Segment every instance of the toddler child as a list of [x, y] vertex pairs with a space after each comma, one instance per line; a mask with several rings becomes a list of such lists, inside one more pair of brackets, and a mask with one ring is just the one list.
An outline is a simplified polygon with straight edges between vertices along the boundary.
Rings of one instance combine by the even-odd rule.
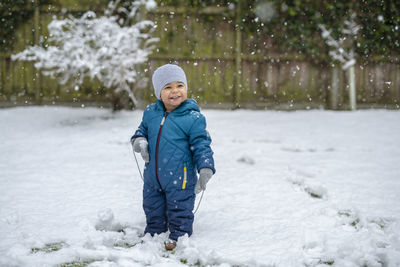
[[[152, 235], [170, 231], [169, 240], [164, 244], [167, 250], [175, 249], [177, 238], [186, 234], [191, 235], [194, 216], [193, 211], [196, 193], [206, 189], [206, 184], [215, 172], [213, 156], [213, 152], [210, 147], [211, 139], [206, 129], [206, 119], [201, 113], [195, 100], [187, 98], [187, 83], [186, 76], [182, 68], [175, 64], [167, 64], [160, 67], [153, 73], [152, 80], [157, 100], [154, 104], [147, 106], [143, 114], [142, 121], [131, 140], [135, 152], [140, 153], [145, 162], [143, 196], [143, 207], [146, 217], [146, 224], [145, 232]], [[199, 172], [199, 179], [196, 177]]]

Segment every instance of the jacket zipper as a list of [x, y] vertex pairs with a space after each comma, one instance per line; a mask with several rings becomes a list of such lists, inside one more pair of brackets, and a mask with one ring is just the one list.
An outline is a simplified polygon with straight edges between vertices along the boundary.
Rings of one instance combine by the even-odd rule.
[[183, 176], [183, 178], [182, 189], [186, 189], [187, 177], [187, 168], [186, 163], [184, 163]]
[[159, 144], [160, 138], [162, 131], [163, 126], [166, 118], [168, 114], [167, 112], [166, 112], [163, 117], [160, 124], [160, 127], [157, 139], [156, 148], [156, 177], [160, 187], [160, 189], [162, 189], [161, 184], [159, 177], [158, 170], [158, 158]]

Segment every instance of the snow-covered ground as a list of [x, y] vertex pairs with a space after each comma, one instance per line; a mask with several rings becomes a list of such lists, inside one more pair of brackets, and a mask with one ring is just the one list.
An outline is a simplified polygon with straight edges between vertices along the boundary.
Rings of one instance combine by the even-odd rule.
[[290, 112], [266, 111], [227, 111], [203, 110], [208, 122], [208, 129], [212, 136], [217, 172], [209, 183], [200, 207], [195, 217], [194, 234], [189, 238], [181, 238], [174, 253], [166, 252], [163, 247], [166, 234], [155, 237], [142, 236], [146, 221], [141, 207], [142, 197], [142, 184], [128, 140], [140, 122], [142, 111], [113, 113], [109, 110], [88, 108], [42, 107], [0, 109], [0, 266], [117, 266], [174, 266], [196, 264], [203, 266], [400, 266], [400, 111], [370, 110], [351, 112], [337, 112], [317, 110]]

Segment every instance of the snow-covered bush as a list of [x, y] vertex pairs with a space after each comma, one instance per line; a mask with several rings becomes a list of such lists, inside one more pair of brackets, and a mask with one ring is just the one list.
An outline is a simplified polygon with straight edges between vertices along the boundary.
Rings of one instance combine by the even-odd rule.
[[341, 35], [338, 39], [332, 38], [332, 31], [327, 29], [324, 25], [320, 24], [319, 27], [322, 32], [322, 37], [326, 40], [326, 44], [331, 48], [329, 54], [333, 60], [342, 63], [342, 70], [348, 70], [349, 74], [349, 91], [350, 107], [352, 110], [356, 109], [356, 96], [355, 81], [354, 66], [356, 62], [354, 49], [357, 36], [358, 32], [361, 28], [355, 21], [355, 16], [354, 12], [349, 19], [344, 20], [344, 26], [341, 30]]
[[14, 60], [31, 61], [35, 62], [34, 66], [44, 74], [58, 79], [59, 84], [68, 83], [75, 87], [83, 83], [85, 77], [92, 79], [97, 79], [108, 89], [116, 93], [126, 92], [134, 104], [138, 104], [133, 92], [147, 82], [141, 70], [141, 65], [146, 62], [153, 49], [155, 44], [159, 39], [150, 37], [155, 24], [149, 20], [143, 20], [140, 11], [142, 7], [151, 8], [155, 6], [154, 0], [137, 0], [124, 7], [118, 1], [110, 2], [103, 15], [98, 17], [93, 11], [88, 11], [78, 18], [70, 16], [64, 19], [55, 19], [48, 25], [49, 33], [49, 44], [30, 46], [23, 51], [11, 57]]
[[354, 41], [356, 40], [357, 34], [361, 27], [355, 23], [355, 14], [353, 13], [348, 20], [344, 20], [344, 26], [341, 31], [342, 35], [337, 39], [332, 38], [332, 32], [326, 29], [325, 25], [320, 24], [319, 26], [322, 32], [322, 37], [326, 40], [326, 44], [332, 49], [329, 54], [334, 60], [338, 61], [343, 64], [343, 70], [346, 70], [350, 67], [356, 63], [354, 49]]

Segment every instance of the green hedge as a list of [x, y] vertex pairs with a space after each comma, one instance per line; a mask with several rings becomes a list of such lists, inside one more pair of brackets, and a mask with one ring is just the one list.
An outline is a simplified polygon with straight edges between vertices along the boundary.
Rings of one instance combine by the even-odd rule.
[[0, 35], [0, 51], [5, 52], [12, 51], [13, 46], [15, 38], [15, 32], [18, 26], [21, 22], [26, 21], [32, 16], [33, 12], [30, 10], [20, 9], [21, 5], [22, 7], [26, 6], [26, 0], [0, 0], [0, 22], [1, 26]]

